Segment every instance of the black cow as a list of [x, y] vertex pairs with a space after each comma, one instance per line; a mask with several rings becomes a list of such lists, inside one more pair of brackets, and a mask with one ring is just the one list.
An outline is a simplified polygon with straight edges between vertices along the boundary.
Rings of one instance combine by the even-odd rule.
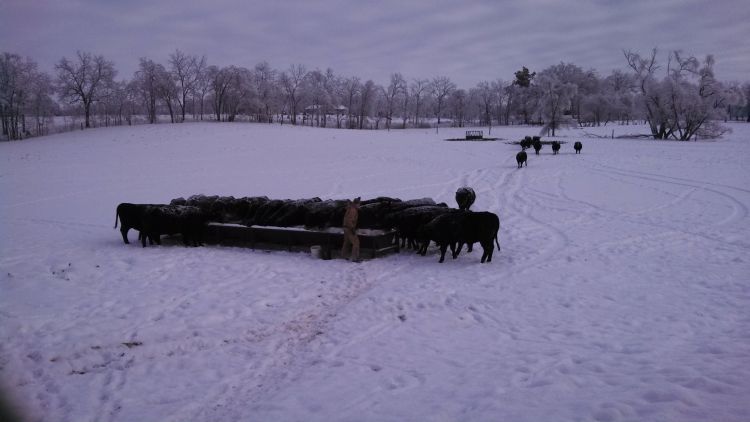
[[205, 229], [208, 219], [207, 215], [198, 207], [190, 206], [164, 205], [153, 205], [145, 207], [142, 216], [142, 234], [141, 238], [142, 246], [146, 247], [146, 237], [160, 245], [160, 236], [163, 234], [174, 234], [178, 233], [182, 235], [183, 243], [187, 246], [201, 246]]
[[305, 212], [304, 225], [308, 228], [324, 228], [334, 226], [340, 226], [345, 212], [347, 201], [343, 200], [327, 200], [319, 202], [313, 202], [305, 204]]
[[435, 242], [439, 248], [441, 253], [439, 261], [440, 263], [444, 262], [446, 250], [450, 246], [452, 255], [454, 255], [457, 241], [460, 231], [461, 221], [469, 211], [458, 211], [440, 215], [436, 217], [420, 229], [419, 237], [421, 240], [420, 248], [417, 252], [424, 256], [431, 241]]
[[394, 241], [397, 246], [401, 242], [400, 248], [407, 247], [419, 250], [418, 244], [423, 240], [420, 236], [422, 227], [438, 216], [456, 210], [452, 210], [446, 206], [438, 205], [428, 205], [422, 206], [412, 207], [388, 214], [385, 218], [385, 226], [396, 230], [397, 232]]
[[554, 155], [558, 154], [558, 153], [560, 149], [560, 143], [557, 141], [552, 141], [551, 147]]
[[534, 141], [533, 142], [533, 147], [535, 151], [536, 155], [539, 155], [539, 151], [541, 150], [543, 145], [539, 139], [535, 137]]
[[582, 148], [582, 144], [580, 141], [576, 141], [574, 144], [575, 153], [578, 154], [580, 153]]
[[474, 190], [470, 187], [461, 187], [456, 191], [455, 198], [456, 201], [460, 210], [469, 210], [471, 206], [475, 201], [476, 197]]
[[401, 203], [401, 199], [386, 197], [379, 197], [373, 199], [361, 201], [359, 212], [358, 227], [365, 229], [382, 229], [386, 228], [386, 216], [393, 211], [394, 204]]
[[423, 241], [420, 253], [425, 253], [430, 240], [434, 241], [440, 248], [441, 254], [439, 262], [444, 262], [445, 254], [449, 246], [454, 260], [458, 256], [464, 244], [470, 245], [476, 242], [480, 243], [483, 249], [482, 262], [491, 262], [495, 244], [500, 248], [497, 238], [497, 234], [499, 230], [499, 218], [492, 212], [480, 212], [463, 211], [439, 216], [423, 227], [422, 237], [429, 240]]
[[464, 244], [468, 244], [471, 252], [470, 245], [478, 241], [483, 249], [483, 254], [480, 263], [491, 262], [495, 244], [500, 251], [500, 246], [498, 241], [499, 223], [499, 218], [496, 214], [489, 212], [475, 212], [467, 214], [462, 221], [462, 225], [458, 242], [458, 247], [453, 256], [455, 259], [461, 251]]
[[116, 212], [116, 222], [114, 228], [117, 228], [118, 218], [120, 222], [120, 229], [124, 243], [129, 244], [127, 233], [131, 228], [139, 231], [139, 241], [143, 234], [142, 222], [144, 213], [147, 208], [153, 206], [152, 204], [142, 204], [122, 203], [118, 205]]
[[525, 163], [527, 167], [527, 154], [525, 151], [521, 151], [516, 154], [516, 159], [518, 168], [519, 168], [523, 167], [524, 163]]
[[521, 142], [520, 140], [520, 144], [523, 150], [527, 149], [531, 147], [533, 142], [532, 137], [528, 136], [526, 136]]

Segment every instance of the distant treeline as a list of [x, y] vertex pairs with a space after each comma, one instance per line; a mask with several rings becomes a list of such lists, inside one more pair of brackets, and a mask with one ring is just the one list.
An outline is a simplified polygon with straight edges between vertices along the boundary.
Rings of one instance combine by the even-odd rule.
[[[207, 57], [187, 54], [177, 49], [163, 64], [142, 57], [136, 72], [128, 79], [119, 79], [113, 63], [101, 55], [79, 52], [72, 58], [63, 57], [56, 65], [54, 76], [41, 71], [33, 59], [7, 52], [0, 54], [0, 118], [2, 122], [2, 139], [17, 140], [63, 130], [101, 126], [158, 122], [160, 114], [176, 124], [187, 120], [244, 121], [353, 129], [386, 129], [441, 126], [539, 125], [541, 133], [555, 134], [555, 130], [566, 125], [599, 126], [614, 123], [648, 122], [654, 139], [687, 139], [720, 136], [724, 129], [717, 122], [729, 120], [750, 121], [750, 82], [720, 82], [713, 77], [714, 58], [710, 55], [702, 61], [677, 51], [667, 53], [665, 62], [659, 62], [656, 48], [645, 56], [629, 51], [623, 52], [627, 71], [616, 70], [605, 77], [571, 63], [559, 63], [535, 73], [524, 67], [505, 80], [483, 81], [468, 89], [458, 87], [446, 76], [437, 76], [431, 79], [409, 78], [394, 72], [385, 86], [354, 76], [337, 75], [332, 69], [308, 69], [302, 65], [293, 65], [284, 70], [274, 69], [265, 61], [251, 69], [235, 66], [220, 67], [208, 64]], [[79, 121], [56, 124], [55, 116], [79, 116]]]

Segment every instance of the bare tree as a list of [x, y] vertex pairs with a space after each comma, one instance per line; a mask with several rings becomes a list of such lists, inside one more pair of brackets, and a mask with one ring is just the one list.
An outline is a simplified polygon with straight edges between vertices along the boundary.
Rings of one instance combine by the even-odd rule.
[[406, 130], [409, 111], [409, 106], [410, 96], [408, 86], [406, 80], [403, 81], [402, 100], [402, 105], [401, 109], [402, 115], [402, 128]]
[[403, 94], [406, 90], [406, 82], [400, 73], [393, 73], [390, 77], [390, 83], [387, 88], [381, 88], [385, 103], [385, 110], [384, 110], [386, 121], [386, 127], [390, 131], [392, 118], [398, 96]]
[[[211, 82], [209, 74], [209, 66], [199, 71], [194, 91], [193, 100], [197, 99], [199, 103], [198, 107], [200, 119], [202, 121], [204, 117], [205, 107], [205, 100], [207, 96], [211, 89]], [[196, 113], [194, 105], [193, 109], [194, 119]]]
[[148, 122], [152, 124], [156, 123], [157, 104], [157, 100], [159, 96], [159, 65], [151, 60], [146, 58], [140, 58], [139, 68], [134, 75], [133, 85], [146, 109]]
[[174, 107], [175, 103], [179, 101], [178, 87], [169, 72], [160, 64], [156, 64], [157, 92], [158, 95], [166, 106], [170, 115], [170, 119], [171, 123], [175, 123], [175, 116]]
[[481, 125], [488, 125], [491, 134], [492, 122], [492, 110], [496, 100], [496, 92], [488, 81], [481, 81], [475, 89], [477, 98], [479, 99], [482, 109], [482, 116]]
[[466, 91], [462, 89], [455, 89], [450, 95], [448, 100], [451, 106], [454, 120], [454, 125], [460, 127], [464, 127], [464, 123], [466, 118], [466, 114], [468, 103], [468, 95]]
[[78, 51], [76, 59], [70, 61], [64, 56], [56, 66], [60, 96], [72, 103], [82, 103], [85, 117], [85, 127], [90, 128], [90, 115], [91, 105], [99, 99], [104, 85], [112, 82], [116, 74], [113, 63], [104, 59], [101, 55], [96, 56], [86, 52]]
[[410, 89], [411, 96], [414, 100], [415, 104], [415, 125], [419, 126], [420, 111], [424, 98], [429, 91], [429, 81], [425, 79], [416, 79], [411, 82]]
[[430, 91], [435, 100], [437, 121], [437, 124], [439, 128], [441, 116], [446, 100], [451, 93], [456, 89], [456, 86], [448, 77], [440, 76], [433, 79], [430, 84]]
[[212, 103], [213, 109], [217, 122], [220, 122], [225, 111], [227, 92], [232, 82], [232, 67], [225, 67], [220, 69], [215, 66], [209, 66], [207, 69], [207, 75], [212, 96]]
[[348, 109], [347, 126], [350, 130], [354, 128], [354, 112], [355, 102], [360, 94], [361, 84], [359, 78], [355, 77], [351, 77], [344, 80], [342, 84], [342, 88], [345, 100], [346, 100]]
[[181, 116], [180, 122], [184, 122], [185, 118], [187, 100], [189, 96], [194, 95], [202, 72], [206, 67], [206, 56], [199, 57], [192, 55], [187, 55], [178, 49], [174, 53], [170, 55], [169, 63], [170, 67], [170, 74], [176, 85], [177, 93], [176, 100], [180, 108]]

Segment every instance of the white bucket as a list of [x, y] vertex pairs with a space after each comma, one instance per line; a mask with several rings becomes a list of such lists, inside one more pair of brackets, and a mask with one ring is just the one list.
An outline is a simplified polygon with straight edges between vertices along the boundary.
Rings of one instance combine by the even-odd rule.
[[312, 257], [312, 258], [319, 259], [321, 258], [321, 246], [317, 245], [315, 245], [310, 247], [310, 253]]

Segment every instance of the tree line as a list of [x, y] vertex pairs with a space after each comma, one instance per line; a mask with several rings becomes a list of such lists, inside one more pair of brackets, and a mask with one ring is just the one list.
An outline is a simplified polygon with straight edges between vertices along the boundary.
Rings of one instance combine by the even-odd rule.
[[13, 140], [46, 134], [55, 129], [54, 116], [81, 116], [80, 127], [158, 122], [158, 117], [168, 115], [172, 124], [192, 120], [234, 121], [239, 119], [257, 122], [355, 129], [382, 129], [441, 126], [447, 120], [451, 126], [489, 126], [518, 124], [539, 125], [541, 133], [554, 136], [557, 129], [566, 126], [598, 126], [616, 123], [647, 122], [654, 139], [688, 139], [719, 136], [723, 130], [718, 121], [731, 119], [750, 121], [750, 83], [720, 82], [714, 76], [715, 59], [709, 55], [703, 61], [673, 50], [660, 63], [658, 51], [654, 49], [647, 55], [623, 51], [626, 70], [616, 70], [605, 77], [571, 63], [560, 63], [534, 73], [525, 67], [515, 72], [509, 80], [482, 81], [468, 89], [460, 88], [446, 76], [408, 79], [400, 73], [393, 73], [385, 86], [354, 76], [337, 75], [332, 69], [309, 69], [299, 63], [281, 71], [262, 61], [253, 68], [209, 65], [205, 56], [191, 55], [176, 49], [163, 64], [143, 57], [130, 79], [119, 79], [114, 64], [103, 56], [79, 51], [73, 58], [64, 57], [56, 64], [53, 76], [41, 71], [33, 59], [7, 52], [0, 54], [0, 116], [3, 138]]

